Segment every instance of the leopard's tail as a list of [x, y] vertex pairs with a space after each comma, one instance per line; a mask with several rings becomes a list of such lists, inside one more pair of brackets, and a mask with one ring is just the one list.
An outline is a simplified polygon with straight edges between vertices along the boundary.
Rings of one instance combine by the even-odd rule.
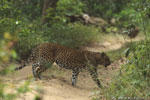
[[20, 70], [28, 65], [33, 61], [34, 61], [35, 57], [36, 59], [37, 48], [34, 48], [33, 52], [34, 51], [33, 53], [32, 51], [32, 53], [28, 59], [20, 66], [15, 68], [15, 71]]

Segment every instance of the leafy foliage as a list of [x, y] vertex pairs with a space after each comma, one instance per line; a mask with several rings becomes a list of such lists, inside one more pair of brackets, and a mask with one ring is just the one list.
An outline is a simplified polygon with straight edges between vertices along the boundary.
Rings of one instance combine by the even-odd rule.
[[128, 58], [127, 63], [124, 65], [122, 67], [120, 71], [116, 77], [115, 77], [110, 85], [110, 86], [106, 91], [105, 90], [107, 99], [111, 99], [113, 97], [118, 98], [122, 97], [126, 97], [135, 98], [133, 97], [148, 99], [150, 95], [148, 91], [150, 91], [149, 85], [150, 81], [148, 77], [149, 77], [150, 73], [149, 60], [147, 58], [149, 54], [147, 54], [147, 48], [149, 51], [149, 47], [146, 46], [144, 41], [134, 45], [137, 46], [133, 49], [135, 49], [134, 54]]
[[25, 59], [30, 55], [26, 55], [26, 54], [30, 54], [30, 50], [35, 46], [40, 43], [47, 42], [53, 42], [57, 43], [74, 48], [79, 48], [80, 46], [84, 46], [88, 44], [98, 40], [98, 36], [99, 34], [97, 29], [93, 27], [84, 26], [84, 25], [78, 23], [74, 24], [70, 24], [66, 25], [62, 24], [55, 24], [50, 27], [49, 27], [45, 25], [41, 26], [36, 23], [32, 23], [32, 24], [27, 25], [19, 28], [19, 37], [18, 35], [19, 40], [18, 43], [15, 48], [19, 56], [21, 56], [21, 58]]
[[141, 21], [141, 16], [139, 12], [138, 12], [132, 7], [128, 8], [130, 7], [126, 8], [120, 11], [120, 13], [114, 15], [116, 18], [120, 20], [119, 24], [118, 22], [119, 26], [126, 27], [132, 24], [133, 26], [133, 24], [137, 26], [137, 24], [139, 24], [140, 19]]
[[65, 23], [70, 22], [70, 21], [69, 17], [72, 16], [79, 16], [83, 14], [83, 8], [85, 5], [80, 1], [82, 0], [59, 0], [56, 5], [57, 5], [56, 8], [48, 8], [47, 13], [49, 13], [45, 16], [49, 21], [47, 22], [51, 24], [60, 23]]
[[[30, 50], [36, 45], [40, 43], [47, 42], [56, 42], [65, 45], [77, 48], [92, 42], [97, 38], [98, 33], [97, 29], [93, 27], [85, 26], [79, 23], [72, 24], [70, 23], [65, 23], [70, 20], [66, 18], [68, 17], [66, 16], [78, 15], [82, 14], [82, 9], [84, 5], [80, 0], [61, 0], [57, 2], [57, 6], [56, 9], [50, 8], [47, 11], [48, 13], [46, 17], [50, 18], [50, 25], [44, 25], [40, 23], [41, 11], [42, 7], [41, 4], [42, 0], [36, 1], [32, 0], [34, 1], [29, 0], [25, 1], [21, 0], [17, 2], [16, 1], [12, 1], [4, 0], [1, 5], [0, 10], [3, 13], [0, 17], [0, 24], [1, 28], [0, 30], [1, 34], [0, 35], [2, 35], [6, 32], [10, 32], [12, 35], [16, 35], [18, 38], [17, 44], [15, 46], [15, 50], [16, 50], [19, 57], [23, 58], [27, 58], [30, 53]], [[24, 55], [24, 54], [28, 54], [28, 55]]]
[[89, 15], [100, 16], [106, 19], [110, 19], [112, 18], [114, 13], [115, 13], [115, 14], [120, 12], [125, 6], [126, 8], [126, 6], [129, 2], [129, 0], [122, 1], [118, 0], [93, 0], [95, 1], [91, 0], [83, 0], [86, 5], [85, 9], [84, 9], [86, 13], [87, 13], [91, 14]]
[[[3, 35], [3, 37], [1, 37], [0, 42], [0, 75], [7, 75], [8, 73], [12, 73], [14, 70], [14, 66], [12, 63], [10, 66], [6, 67], [7, 66], [2, 67], [1, 65], [7, 63], [12, 59], [15, 59], [17, 56], [16, 52], [12, 48], [15, 40], [16, 42], [17, 40], [16, 36], [14, 36], [7, 32], [6, 31]], [[31, 91], [29, 90], [29, 86], [30, 82], [29, 81], [25, 82], [26, 83], [22, 85], [15, 91], [15, 87], [12, 88], [13, 84], [14, 85], [13, 83], [7, 84], [3, 81], [2, 80], [1, 78], [0, 80], [0, 99], [3, 100], [14, 100], [19, 96], [22, 94]], [[11, 93], [7, 91], [9, 89], [14, 90], [15, 92], [11, 92]]]
[[[149, 7], [148, 5], [150, 4], [148, 0], [143, 1], [141, 0], [139, 2], [135, 3], [135, 8], [140, 9], [138, 10], [141, 15], [141, 20], [143, 27], [145, 35], [145, 40], [137, 44], [131, 46], [132, 52], [127, 60], [127, 64], [123, 65], [120, 71], [116, 77], [113, 80], [108, 89], [105, 89], [106, 97], [109, 100], [113, 98], [113, 97], [117, 99], [121, 98], [130, 97], [131, 99], [135, 99], [135, 98], [139, 99], [143, 99], [146, 100], [150, 98], [150, 90], [149, 86], [150, 82], [149, 76], [150, 78], [150, 63], [149, 59], [150, 55], [149, 51], [150, 49], [150, 42], [149, 37], [147, 37], [149, 34], [149, 28], [145, 27], [149, 24], [146, 22], [150, 19], [147, 16], [147, 12], [149, 12]], [[143, 5], [141, 8], [141, 4]]]
[[56, 10], [58, 11], [56, 12], [62, 15], [72, 16], [73, 15], [79, 15], [83, 13], [82, 9], [83, 9], [84, 4], [79, 0], [62, 0], [58, 1]]
[[17, 57], [15, 56], [17, 56], [15, 51], [9, 48], [12, 48], [13, 44], [13, 41], [11, 40], [16, 40], [14, 41], [18, 40], [15, 38], [14, 39], [12, 35], [9, 35], [11, 34], [7, 32], [5, 33], [4, 34], [3, 38], [6, 39], [7, 39], [7, 41], [2, 39], [0, 41], [0, 46], [1, 44], [0, 49], [0, 63], [4, 62], [8, 62], [10, 57], [15, 58]]
[[[78, 47], [86, 45], [93, 42], [97, 40], [98, 32], [98, 30], [96, 28], [92, 27], [85, 26], [81, 24], [75, 23], [77, 24], [69, 24], [66, 26], [60, 25], [62, 24], [57, 24], [51, 27], [50, 32], [48, 33], [55, 33], [50, 35], [52, 36], [48, 37], [47, 36], [47, 41], [54, 42], [56, 42], [60, 44], [68, 46], [74, 48], [78, 48]], [[50, 34], [45, 34], [45, 35], [49, 35]]]

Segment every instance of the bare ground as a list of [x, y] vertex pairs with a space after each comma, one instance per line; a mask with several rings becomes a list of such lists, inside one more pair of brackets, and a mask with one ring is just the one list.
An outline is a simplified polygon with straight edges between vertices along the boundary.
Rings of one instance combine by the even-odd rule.
[[[54, 65], [54, 67], [49, 69], [44, 75], [44, 80], [42, 80], [34, 81], [33, 78], [31, 68], [31, 66], [29, 66], [19, 71], [14, 73], [15, 74], [10, 74], [4, 78], [5, 77], [0, 77], [8, 84], [12, 84], [12, 83], [16, 86], [12, 87], [10, 86], [12, 89], [6, 91], [12, 92], [14, 87], [18, 87], [22, 84], [27, 80], [32, 79], [31, 83], [29, 87], [30, 87], [32, 91], [28, 93], [20, 95], [20, 97], [16, 100], [33, 100], [34, 96], [34, 95], [39, 94], [42, 98], [42, 100], [91, 100], [92, 98], [97, 96], [98, 93], [99, 95], [99, 90], [96, 85], [92, 80], [92, 79], [87, 71], [84, 71], [79, 74], [78, 82], [76, 87], [72, 87], [71, 84], [71, 74], [72, 74], [70, 70], [67, 70], [59, 68], [59, 66], [56, 70], [57, 65]], [[116, 72], [120, 69], [121, 64], [124, 63], [124, 60], [119, 60], [114, 62], [107, 68], [105, 68], [101, 66], [98, 67], [99, 78], [104, 86], [107, 87], [111, 81], [111, 79], [115, 76]], [[120, 36], [117, 37], [109, 39], [107, 38], [104, 42], [100, 43], [96, 43], [96, 44], [90, 47], [86, 47], [85, 49], [87, 49], [91, 51], [107, 51], [121, 48], [121, 47], [125, 42], [123, 38], [121, 39], [119, 38]], [[134, 41], [142, 39], [138, 37], [139, 38], [135, 38]], [[129, 41], [131, 40], [127, 40], [125, 41]]]

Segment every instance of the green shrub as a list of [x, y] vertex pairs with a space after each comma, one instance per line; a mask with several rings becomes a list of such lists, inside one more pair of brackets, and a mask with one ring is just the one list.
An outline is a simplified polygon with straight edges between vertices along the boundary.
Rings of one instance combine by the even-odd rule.
[[[135, 23], [131, 20], [135, 20], [139, 19], [140, 20], [134, 22], [143, 22], [141, 23], [140, 23], [143, 28], [143, 32], [145, 33], [145, 40], [135, 45], [131, 45], [131, 48], [129, 49], [133, 48], [133, 52], [129, 54], [131, 55], [130, 56], [127, 60], [127, 62], [124, 66], [123, 64], [122, 67], [120, 71], [116, 77], [112, 80], [112, 82], [108, 88], [104, 90], [105, 95], [108, 100], [112, 99], [113, 97], [117, 99], [121, 98], [124, 100], [126, 96], [132, 99], [148, 100], [150, 97], [150, 90], [149, 86], [150, 82], [149, 76], [150, 78], [150, 63], [149, 59], [150, 55], [149, 51], [150, 49], [149, 33], [150, 32], [148, 27], [146, 27], [150, 24], [148, 23], [149, 19], [147, 16], [147, 12], [149, 12], [149, 8], [148, 5], [150, 4], [148, 0], [144, 1], [143, 1], [139, 0], [141, 1], [135, 3], [134, 5], [136, 9], [130, 10], [132, 9], [125, 11], [125, 10], [121, 12], [120, 16], [122, 16], [121, 20], [122, 19], [127, 20], [126, 18], [130, 18], [128, 19], [131, 23]], [[127, 16], [132, 13], [133, 16], [127, 17], [125, 17], [126, 15]], [[138, 11], [140, 12], [136, 12], [136, 10]], [[123, 17], [122, 15], [124, 15], [125, 16]], [[128, 24], [127, 22], [126, 25]], [[138, 16], [135, 16], [136, 15]]]
[[61, 0], [57, 2], [57, 8], [56, 9], [57, 13], [59, 13], [61, 15], [65, 15], [69, 16], [76, 15], [80, 15], [84, 12], [82, 11], [84, 4], [79, 0]]
[[96, 28], [92, 27], [85, 26], [81, 24], [75, 23], [77, 24], [69, 24], [65, 26], [61, 25], [62, 24], [57, 24], [53, 26], [50, 28], [50, 32], [47, 34], [46, 32], [47, 41], [54, 42], [56, 42], [60, 44], [68, 46], [74, 48], [76, 48], [87, 45], [88, 44], [94, 42], [98, 40], [98, 37], [96, 37], [100, 34], [98, 34], [98, 30]]
[[[18, 41], [16, 45], [15, 44], [15, 49], [17, 52], [18, 56], [24, 59], [26, 59], [30, 54], [31, 49], [38, 44], [45, 42], [53, 42], [68, 46], [74, 48], [78, 48], [78, 47], [86, 45], [93, 42], [97, 40], [98, 32], [98, 31], [95, 27], [85, 26], [79, 23], [73, 23], [75, 24], [67, 23], [65, 22], [68, 20], [66, 16], [78, 15], [83, 14], [82, 9], [84, 5], [80, 0], [61, 0], [57, 2], [57, 6], [55, 10], [51, 8], [47, 10], [51, 12], [46, 16], [50, 16], [51, 20], [49, 24], [50, 25], [44, 25], [39, 22], [41, 22], [39, 13], [36, 11], [34, 12], [34, 11], [33, 7], [41, 7], [42, 6], [38, 5], [41, 0], [39, 1], [25, 1], [13, 2], [9, 2], [8, 0], [4, 0], [0, 7], [0, 10], [2, 14], [0, 17], [0, 28], [1, 26], [0, 33], [1, 38], [5, 32], [10, 32], [12, 36], [13, 35], [17, 35], [18, 39]], [[29, 17], [33, 17], [34, 14], [38, 15], [34, 20]], [[37, 5], [35, 6], [31, 5], [35, 3]], [[27, 7], [22, 5], [30, 5]], [[40, 10], [42, 8], [38, 8], [40, 12]], [[29, 14], [29, 12], [33, 12], [33, 13]], [[19, 3], [19, 2], [20, 2], [20, 6]], [[11, 13], [10, 15], [8, 14]]]
[[[98, 36], [99, 34], [97, 29], [93, 27], [85, 26], [81, 24], [75, 23], [77, 24], [70, 24], [66, 25], [62, 24], [54, 24], [53, 26], [49, 27], [46, 25], [42, 25], [35, 23], [31, 23], [33, 24], [29, 24], [21, 26], [20, 26], [18, 30], [19, 30], [18, 37], [19, 40], [17, 46], [16, 45], [16, 50], [19, 56], [24, 59], [29, 56], [31, 48], [32, 48], [38, 44], [40, 43], [47, 42], [51, 42], [58, 43], [62, 45], [68, 46], [74, 48], [78, 48], [82, 46], [84, 46], [90, 43], [92, 43], [98, 40]], [[29, 55], [26, 55], [27, 54]]]
[[66, 23], [70, 22], [69, 16], [70, 18], [70, 16], [74, 16], [78, 15], [78, 16], [83, 14], [83, 8], [85, 5], [79, 0], [59, 0], [56, 5], [56, 8], [48, 8], [47, 11], [47, 15], [45, 16], [47, 19], [49, 24], [52, 25], [50, 24], [61, 23]]
[[1, 11], [0, 18], [0, 28], [1, 26], [0, 31], [0, 38], [3, 38], [3, 34], [6, 32], [10, 32], [13, 33], [16, 28], [16, 23], [14, 22], [18, 21], [16, 19], [18, 18], [14, 18], [12, 17], [14, 12], [13, 10], [16, 10], [14, 9], [13, 8], [12, 2], [8, 2], [8, 0], [1, 0], [0, 5], [0, 13]]
[[149, 51], [150, 50], [150, 46], [148, 46], [150, 43], [146, 44], [142, 42], [136, 45], [133, 46], [135, 46], [135, 50], [133, 54], [132, 55], [134, 56], [130, 56], [125, 65], [123, 65], [120, 71], [116, 77], [115, 77], [107, 90], [105, 91], [107, 99], [109, 100], [113, 97], [117, 98], [124, 97], [129, 97], [133, 99], [135, 97], [140, 98], [144, 98], [146, 100], [148, 98], [150, 98], [150, 93], [147, 91], [150, 91], [149, 85], [150, 83], [150, 78], [149, 80], [150, 74], [150, 62], [148, 58], [148, 57], [150, 54], [147, 50]]
[[31, 49], [38, 44], [44, 42], [45, 40], [43, 36], [43, 34], [42, 27], [40, 23], [37, 23], [38, 21], [30, 23], [28, 22], [24, 23], [24, 21], [20, 21], [19, 24], [19, 25], [16, 31], [17, 31], [18, 41], [15, 47], [15, 49], [17, 52], [18, 56], [22, 58], [22, 59], [26, 59], [30, 54], [31, 53]]
[[114, 14], [114, 18], [115, 16], [117, 20], [118, 18], [120, 22], [118, 22], [118, 25], [124, 27], [126, 27], [130, 25], [131, 24], [135, 24], [137, 26], [138, 25], [140, 20], [141, 20], [141, 16], [139, 12], [138, 12], [132, 7], [127, 7], [129, 8], [125, 8], [121, 10], [118, 14]]
[[[6, 75], [13, 72], [14, 71], [14, 67], [16, 67], [12, 64], [9, 66], [5, 66], [5, 63], [10, 63], [10, 60], [16, 58], [17, 56], [15, 50], [12, 49], [13, 44], [12, 46], [14, 39], [16, 42], [16, 37], [15, 35], [11, 35], [9, 32], [5, 32], [4, 34], [3, 32], [3, 35], [0, 40], [0, 78], [1, 76], [0, 83], [0, 100], [14, 100], [22, 94], [29, 92], [30, 90], [29, 86], [30, 82], [31, 81], [26, 81], [25, 84], [24, 84], [20, 86], [16, 89], [15, 87], [11, 87], [15, 85], [14, 84], [13, 82], [8, 83], [10, 82], [5, 83], [7, 82], [2, 79], [3, 75]], [[14, 92], [7, 92], [10, 90], [14, 90]], [[3, 67], [1, 66], [2, 64], [3, 66]]]
[[83, 0], [83, 2], [84, 2], [86, 6], [84, 7], [84, 11], [89, 14], [93, 16], [99, 16], [105, 19], [111, 19], [114, 15], [115, 14], [120, 12], [120, 10], [124, 8], [129, 2], [129, 0], [118, 1], [116, 0], [115, 1], [109, 0]]
[[147, 16], [147, 12], [149, 12], [150, 1], [148, 0], [144, 0], [146, 1], [139, 0], [139, 1], [135, 3], [135, 8], [137, 7], [141, 16], [141, 22], [143, 23], [139, 23], [142, 25], [144, 30], [143, 31], [145, 34], [145, 40], [144, 40], [139, 43], [135, 45], [132, 45], [133, 50], [128, 59], [126, 64], [122, 65], [122, 67], [120, 71], [116, 77], [113, 80], [109, 87], [110, 88], [105, 89], [106, 97], [109, 100], [113, 97], [117, 99], [123, 97], [121, 98], [125, 99], [125, 97], [129, 97], [132, 99], [148, 100], [150, 97], [150, 76], [150, 59], [149, 61], [150, 55], [150, 40], [148, 36], [149, 36], [149, 28], [147, 28], [147, 25], [149, 25], [148, 21], [149, 19]]

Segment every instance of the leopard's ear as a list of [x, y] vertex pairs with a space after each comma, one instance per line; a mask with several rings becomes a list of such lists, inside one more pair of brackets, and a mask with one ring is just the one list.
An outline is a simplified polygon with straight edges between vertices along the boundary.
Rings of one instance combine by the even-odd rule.
[[103, 51], [101, 54], [102, 57], [106, 55], [105, 54]]

